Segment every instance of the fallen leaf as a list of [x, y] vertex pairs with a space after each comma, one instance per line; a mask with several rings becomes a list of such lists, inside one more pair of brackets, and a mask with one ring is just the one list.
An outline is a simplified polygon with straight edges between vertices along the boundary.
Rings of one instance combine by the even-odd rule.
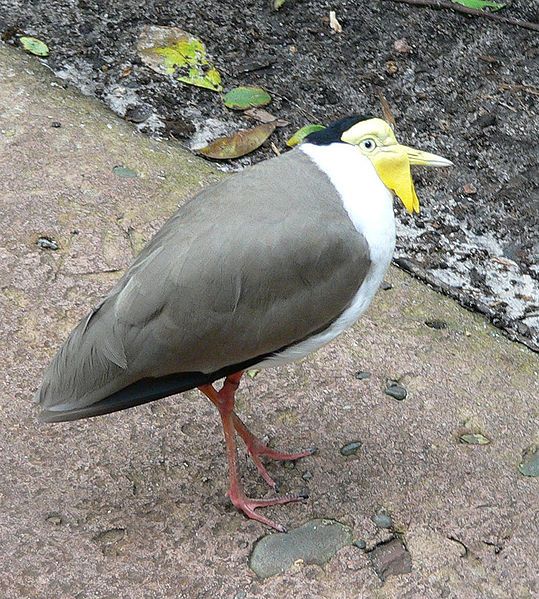
[[330, 27], [334, 32], [338, 33], [342, 33], [342, 27], [338, 20], [336, 16], [336, 12], [331, 10], [330, 9], [329, 16], [329, 21]]
[[158, 73], [176, 76], [177, 80], [185, 83], [214, 91], [222, 91], [220, 72], [208, 61], [205, 46], [201, 40], [178, 28], [149, 25], [144, 27], [141, 32], [137, 44], [137, 49], [143, 63]]
[[239, 131], [230, 136], [218, 138], [208, 145], [202, 148], [197, 150], [197, 152], [209, 158], [223, 160], [237, 158], [245, 155], [255, 150], [262, 145], [276, 128], [275, 122], [262, 124], [250, 129]]
[[247, 376], [252, 379], [253, 379], [257, 376], [260, 371], [260, 369], [249, 369], [251, 370], [247, 370]]
[[288, 126], [289, 122], [279, 118], [265, 110], [261, 108], [252, 108], [244, 112], [245, 116], [252, 118], [262, 123], [267, 123], [274, 122], [277, 127], [281, 127]]
[[49, 48], [45, 43], [38, 39], [34, 37], [26, 36], [21, 36], [19, 40], [24, 50], [27, 52], [40, 57], [47, 57], [49, 54]]
[[311, 133], [325, 129], [325, 127], [321, 125], [315, 124], [308, 124], [299, 129], [295, 134], [286, 141], [286, 145], [289, 147], [293, 147], [301, 143], [307, 135], [311, 134]]
[[271, 96], [267, 91], [262, 88], [253, 86], [240, 86], [232, 89], [224, 95], [223, 100], [225, 106], [234, 110], [242, 110], [268, 105], [271, 101]]
[[279, 10], [284, 4], [286, 0], [274, 0], [274, 8], [275, 10]]
[[452, 0], [453, 4], [454, 3], [460, 4], [466, 7], [478, 10], [483, 10], [486, 8], [491, 8], [493, 13], [505, 7], [507, 5], [489, 0]]
[[461, 443], [471, 445], [485, 445], [490, 444], [490, 439], [480, 433], [467, 433], [460, 435], [459, 440]]

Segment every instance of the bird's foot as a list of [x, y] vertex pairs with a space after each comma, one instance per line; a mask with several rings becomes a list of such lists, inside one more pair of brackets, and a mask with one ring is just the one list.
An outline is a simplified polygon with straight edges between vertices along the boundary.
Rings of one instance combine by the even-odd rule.
[[254, 435], [249, 430], [237, 415], [233, 412], [233, 419], [234, 427], [245, 443], [248, 452], [259, 473], [269, 486], [276, 491], [278, 491], [278, 484], [270, 475], [260, 458], [263, 456], [278, 461], [294, 461], [314, 454], [318, 449], [314, 447], [301, 452], [292, 453], [284, 452], [270, 448]]
[[231, 488], [228, 493], [229, 497], [236, 508], [241, 511], [249, 518], [260, 522], [280, 532], [286, 533], [287, 529], [281, 525], [256, 512], [257, 508], [267, 507], [295, 502], [303, 501], [308, 498], [308, 494], [302, 493], [295, 495], [289, 495], [268, 499], [255, 499], [247, 497], [242, 490]]

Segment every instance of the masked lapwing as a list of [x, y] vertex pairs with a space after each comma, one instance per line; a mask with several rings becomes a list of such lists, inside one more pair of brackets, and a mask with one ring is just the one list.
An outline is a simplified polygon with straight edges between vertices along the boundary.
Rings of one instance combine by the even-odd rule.
[[[351, 116], [307, 136], [304, 142], [292, 151], [249, 168], [197, 194], [165, 223], [106, 297], [75, 328], [55, 356], [36, 395], [44, 422], [61, 422], [107, 414], [197, 388], [218, 408], [225, 436], [230, 482], [228, 494], [233, 504], [247, 516], [280, 530], [285, 529], [254, 510], [258, 508], [300, 500], [304, 495], [252, 500], [244, 493], [237, 470], [236, 432], [243, 440], [259, 472], [270, 486], [276, 486], [260, 459], [296, 460], [313, 452], [285, 453], [269, 448], [254, 436], [234, 411], [234, 395], [246, 369], [260, 369], [297, 361], [328, 343], [356, 321], [370, 303], [391, 260], [395, 244], [394, 196], [398, 196], [409, 212], [418, 212], [419, 206], [409, 165], [448, 166], [452, 163], [439, 156], [398, 144], [390, 126], [379, 118]], [[223, 386], [217, 391], [213, 382], [224, 378]]]

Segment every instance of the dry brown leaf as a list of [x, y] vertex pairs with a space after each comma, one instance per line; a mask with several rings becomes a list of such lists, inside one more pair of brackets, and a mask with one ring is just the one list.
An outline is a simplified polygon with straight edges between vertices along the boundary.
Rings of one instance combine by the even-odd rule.
[[274, 123], [278, 127], [282, 127], [287, 126], [290, 122], [280, 119], [266, 110], [261, 108], [252, 108], [244, 111], [244, 115], [254, 119], [262, 123]]
[[262, 145], [275, 130], [276, 126], [274, 122], [262, 124], [250, 129], [239, 131], [229, 136], [219, 138], [215, 140], [207, 146], [196, 151], [209, 158], [220, 160], [226, 160], [241, 157], [255, 150]]
[[394, 116], [392, 112], [389, 104], [387, 100], [381, 91], [378, 94], [384, 118], [390, 125], [394, 130], [396, 125]]

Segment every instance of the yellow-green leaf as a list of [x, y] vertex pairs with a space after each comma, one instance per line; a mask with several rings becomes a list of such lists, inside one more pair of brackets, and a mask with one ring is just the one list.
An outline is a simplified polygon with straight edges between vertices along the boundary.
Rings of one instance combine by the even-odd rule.
[[271, 97], [269, 93], [262, 88], [253, 86], [239, 86], [231, 90], [224, 95], [223, 100], [224, 104], [229, 108], [236, 110], [244, 110], [257, 107], [265, 106], [271, 102]]
[[265, 123], [250, 129], [239, 131], [230, 136], [218, 138], [207, 146], [196, 151], [209, 158], [220, 160], [224, 160], [236, 158], [243, 156], [253, 151], [262, 145], [276, 128], [275, 123]]
[[308, 124], [299, 129], [295, 134], [286, 141], [286, 145], [289, 147], [293, 147], [301, 143], [306, 136], [314, 132], [319, 131], [325, 129], [325, 127], [321, 125], [315, 124]]
[[138, 40], [137, 49], [143, 63], [158, 73], [175, 76], [181, 82], [215, 91], [222, 91], [220, 72], [208, 61], [205, 45], [201, 40], [176, 27], [163, 27], [150, 25], [143, 28]]
[[38, 39], [34, 37], [26, 36], [21, 36], [19, 40], [24, 50], [29, 53], [33, 54], [40, 57], [47, 57], [49, 54], [49, 48], [45, 43]]
[[486, 8], [492, 9], [493, 12], [497, 11], [505, 7], [506, 4], [496, 2], [489, 0], [451, 0], [455, 3], [461, 4], [466, 7], [478, 10], [483, 10]]
[[275, 10], [279, 10], [284, 4], [286, 0], [274, 0], [274, 8]]

